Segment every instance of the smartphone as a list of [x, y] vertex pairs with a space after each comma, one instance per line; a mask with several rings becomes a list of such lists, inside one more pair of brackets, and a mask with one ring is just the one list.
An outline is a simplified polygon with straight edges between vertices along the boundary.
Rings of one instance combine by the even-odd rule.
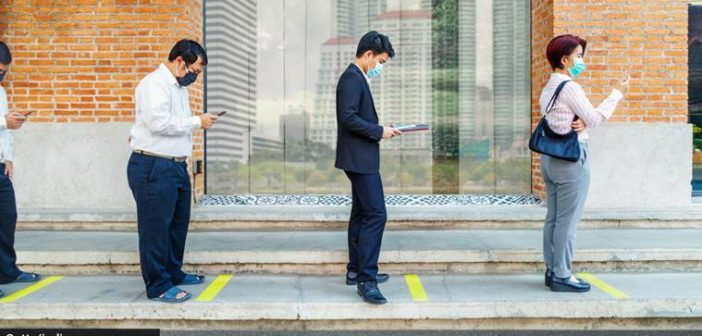
[[22, 114], [26, 117], [27, 117], [31, 115], [37, 111], [33, 110], [31, 111], [30, 111], [26, 113]]
[[223, 115], [227, 113], [227, 111], [220, 111], [222, 112], [218, 112], [214, 114], [218, 116], [218, 117]]

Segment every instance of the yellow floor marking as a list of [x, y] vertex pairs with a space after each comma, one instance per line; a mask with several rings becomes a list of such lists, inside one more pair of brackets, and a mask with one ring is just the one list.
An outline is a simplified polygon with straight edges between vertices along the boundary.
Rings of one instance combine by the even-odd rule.
[[228, 283], [234, 275], [219, 275], [201, 294], [195, 301], [202, 302], [211, 302]]
[[589, 273], [577, 273], [581, 278], [586, 281], [613, 297], [619, 299], [628, 299], [629, 296], [610, 285], [593, 275]]
[[31, 285], [12, 294], [0, 299], [0, 303], [8, 303], [16, 301], [20, 299], [38, 291], [62, 279], [64, 276], [52, 276]]
[[418, 275], [414, 274], [406, 274], [405, 277], [406, 283], [412, 297], [415, 302], [424, 302], [429, 301], [427, 294], [424, 288]]

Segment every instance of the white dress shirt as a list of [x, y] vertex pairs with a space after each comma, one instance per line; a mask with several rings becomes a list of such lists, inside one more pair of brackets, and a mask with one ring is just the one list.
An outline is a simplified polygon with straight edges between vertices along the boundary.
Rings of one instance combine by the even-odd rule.
[[131, 147], [135, 150], [141, 150], [164, 156], [181, 157], [188, 157], [192, 155], [192, 132], [198, 130], [201, 124], [199, 117], [192, 115], [189, 103], [188, 89], [180, 86], [174, 76], [165, 64], [161, 64], [159, 68], [142, 79], [137, 88], [135, 101], [136, 105], [135, 124], [131, 131]]
[[0, 163], [4, 163], [6, 161], [13, 161], [13, 150], [12, 146], [14, 141], [12, 131], [7, 128], [6, 117], [9, 113], [7, 97], [6, 93], [3, 87], [0, 87]]
[[619, 101], [623, 98], [623, 94], [615, 88], [608, 97], [596, 108], [594, 108], [580, 85], [572, 80], [570, 76], [557, 73], [553, 73], [550, 79], [542, 91], [540, 98], [541, 115], [546, 115], [547, 106], [560, 83], [566, 80], [571, 80], [563, 88], [550, 111], [546, 117], [549, 127], [558, 134], [566, 134], [572, 129], [571, 124], [576, 115], [585, 123], [586, 129], [578, 133], [578, 138], [581, 142], [590, 138], [586, 128], [592, 128], [596, 127], [611, 117]]

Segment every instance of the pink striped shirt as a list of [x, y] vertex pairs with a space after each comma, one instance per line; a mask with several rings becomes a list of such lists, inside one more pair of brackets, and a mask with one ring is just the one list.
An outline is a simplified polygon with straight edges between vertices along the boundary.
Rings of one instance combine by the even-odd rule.
[[545, 116], [547, 106], [559, 84], [566, 79], [571, 81], [565, 85], [546, 118], [551, 129], [560, 134], [566, 134], [572, 129], [571, 124], [575, 115], [585, 122], [586, 129], [579, 132], [578, 137], [581, 141], [589, 139], [587, 129], [596, 127], [611, 117], [619, 101], [623, 98], [623, 94], [615, 88], [608, 97], [595, 109], [587, 97], [581, 86], [575, 82], [569, 76], [557, 73], [553, 73], [550, 79], [542, 91], [540, 98], [541, 113]]

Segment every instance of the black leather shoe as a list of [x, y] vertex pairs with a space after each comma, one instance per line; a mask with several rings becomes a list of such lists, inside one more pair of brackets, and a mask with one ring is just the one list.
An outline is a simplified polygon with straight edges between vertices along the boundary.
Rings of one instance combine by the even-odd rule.
[[[357, 285], [357, 273], [353, 272], [347, 272], [346, 277], [346, 284], [349, 285]], [[380, 273], [376, 275], [376, 281], [378, 284], [387, 282], [389, 280], [390, 276], [387, 274], [380, 274]]]
[[590, 284], [580, 279], [575, 279], [578, 281], [573, 281], [570, 277], [566, 278], [559, 278], [554, 276], [552, 279], [551, 290], [555, 292], [577, 292], [579, 293], [588, 292], [591, 288]]
[[366, 282], [362, 282], [357, 285], [357, 292], [360, 297], [367, 303], [379, 305], [387, 302], [386, 298], [384, 297], [377, 286], [377, 282], [373, 281], [368, 281]]
[[545, 276], [545, 286], [550, 287], [551, 287], [552, 283], [553, 273], [549, 270], [551, 269], [546, 269]]

